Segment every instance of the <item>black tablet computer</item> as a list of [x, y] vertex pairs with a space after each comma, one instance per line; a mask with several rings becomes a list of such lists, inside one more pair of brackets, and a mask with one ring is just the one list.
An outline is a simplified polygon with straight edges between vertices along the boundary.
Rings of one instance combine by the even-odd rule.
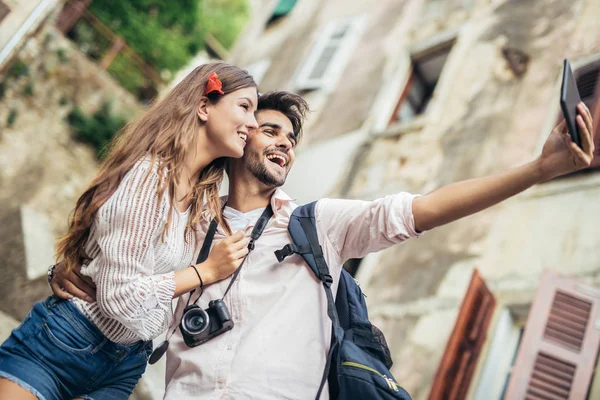
[[566, 58], [564, 64], [560, 101], [561, 106], [568, 130], [573, 141], [581, 148], [580, 133], [576, 118], [577, 114], [577, 106], [581, 101], [580, 95], [578, 90], [576, 81], [573, 75], [570, 63]]

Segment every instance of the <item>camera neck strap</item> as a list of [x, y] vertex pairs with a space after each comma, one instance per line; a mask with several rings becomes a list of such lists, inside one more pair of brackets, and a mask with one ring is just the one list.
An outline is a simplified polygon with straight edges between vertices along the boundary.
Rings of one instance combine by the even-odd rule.
[[[248, 256], [252, 250], [254, 250], [256, 240], [261, 236], [270, 219], [274, 214], [271, 204], [269, 204], [265, 209], [252, 230], [248, 247], [248, 252], [242, 261], [240, 265], [235, 271], [231, 280], [223, 295], [223, 300], [231, 288]], [[208, 257], [214, 237], [216, 231], [218, 226], [216, 219], [213, 219], [208, 230], [198, 258], [197, 263], [205, 262]]]
[[[254, 249], [256, 240], [261, 236], [270, 219], [274, 214], [271, 204], [269, 204], [264, 211], [253, 228], [248, 246], [249, 251], [244, 258], [239, 266], [234, 273], [232, 278], [222, 298], [223, 300], [232, 286], [249, 254]], [[210, 250], [218, 225], [216, 219], [213, 219], [210, 225], [198, 258], [197, 260], [197, 264], [204, 262], [208, 257]], [[177, 328], [175, 328], [159, 346], [155, 348], [149, 360], [150, 365], [156, 363], [168, 349], [170, 337], [173, 335]], [[188, 306], [191, 298], [195, 291], [194, 289], [188, 298], [186, 306]], [[198, 301], [203, 292], [201, 290], [200, 294], [194, 303]]]

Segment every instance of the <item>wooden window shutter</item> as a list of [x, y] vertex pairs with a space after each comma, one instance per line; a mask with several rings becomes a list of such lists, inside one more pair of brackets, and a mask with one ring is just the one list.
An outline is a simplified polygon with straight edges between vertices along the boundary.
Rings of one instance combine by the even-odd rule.
[[582, 100], [589, 108], [594, 121], [594, 132], [595, 156], [590, 167], [590, 169], [600, 168], [600, 81], [600, 61], [598, 61], [580, 68], [576, 72], [576, 76], [577, 86]]
[[399, 111], [402, 106], [407, 99], [413, 83], [414, 79], [415, 79], [413, 70], [411, 69], [409, 77], [403, 89], [399, 100], [395, 107], [392, 115], [388, 124], [388, 126], [400, 121], [399, 115]]
[[578, 75], [576, 80], [578, 89], [581, 99], [585, 102], [589, 104], [588, 101], [593, 101], [595, 96], [596, 91], [596, 87], [598, 83], [598, 76], [599, 70], [597, 66], [592, 66], [592, 68], [584, 68]]
[[[574, 72], [579, 93], [582, 100], [588, 107], [592, 116], [594, 122], [593, 131], [593, 135], [595, 146], [594, 157], [590, 166], [587, 170], [600, 168], [600, 59], [575, 70]], [[557, 124], [564, 119], [562, 112], [560, 112], [557, 119]]]
[[600, 342], [600, 329], [598, 329], [598, 314], [600, 302], [600, 289], [581, 284], [574, 280], [560, 276], [547, 270], [542, 276], [534, 301], [529, 311], [529, 315], [505, 399], [509, 400], [518, 399], [579, 400], [586, 398], [594, 371]]
[[595, 156], [590, 167], [591, 168], [600, 168], [600, 66], [595, 69], [595, 90], [593, 93], [593, 106], [589, 109], [592, 114], [594, 126], [594, 136], [595, 150], [594, 154]]
[[456, 324], [449, 339], [443, 356], [438, 368], [428, 400], [460, 400], [466, 397], [481, 349], [487, 337], [487, 332], [496, 303], [495, 299], [477, 270], [474, 270], [469, 287], [463, 300]]

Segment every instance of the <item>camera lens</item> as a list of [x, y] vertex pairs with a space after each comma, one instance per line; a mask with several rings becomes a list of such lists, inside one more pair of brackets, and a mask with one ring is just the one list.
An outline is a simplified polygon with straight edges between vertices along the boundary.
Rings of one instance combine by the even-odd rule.
[[207, 313], [203, 310], [199, 308], [195, 308], [187, 311], [183, 317], [183, 325], [185, 329], [188, 333], [193, 335], [198, 334], [202, 332], [208, 327], [209, 317]]

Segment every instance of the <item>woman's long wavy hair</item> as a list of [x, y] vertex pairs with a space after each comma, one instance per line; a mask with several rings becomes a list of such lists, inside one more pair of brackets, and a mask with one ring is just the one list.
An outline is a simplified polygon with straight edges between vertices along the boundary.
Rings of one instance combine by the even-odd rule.
[[[208, 77], [215, 71], [222, 83], [222, 90], [226, 94], [245, 88], [257, 86], [247, 71], [225, 63], [219, 62], [199, 66], [188, 75], [163, 99], [155, 103], [138, 119], [126, 125], [110, 144], [108, 155], [94, 180], [78, 200], [69, 220], [68, 232], [58, 241], [56, 248], [57, 261], [63, 260], [69, 270], [89, 259], [84, 249], [89, 237], [94, 219], [99, 209], [115, 192], [123, 178], [140, 159], [149, 157], [153, 166], [156, 162], [160, 179], [157, 194], [159, 203], [167, 189], [171, 205], [163, 233], [167, 231], [171, 223], [175, 197], [175, 188], [184, 168], [184, 161], [191, 150], [195, 151], [199, 128], [202, 123], [198, 117], [197, 110], [203, 96]], [[221, 226], [227, 227], [223, 220], [219, 191], [224, 172], [225, 159], [219, 157], [202, 170], [192, 192], [193, 197], [186, 232], [190, 229], [195, 230], [202, 214], [204, 201], [210, 213], [217, 219]], [[216, 103], [222, 96], [215, 93], [208, 95], [209, 101]]]

